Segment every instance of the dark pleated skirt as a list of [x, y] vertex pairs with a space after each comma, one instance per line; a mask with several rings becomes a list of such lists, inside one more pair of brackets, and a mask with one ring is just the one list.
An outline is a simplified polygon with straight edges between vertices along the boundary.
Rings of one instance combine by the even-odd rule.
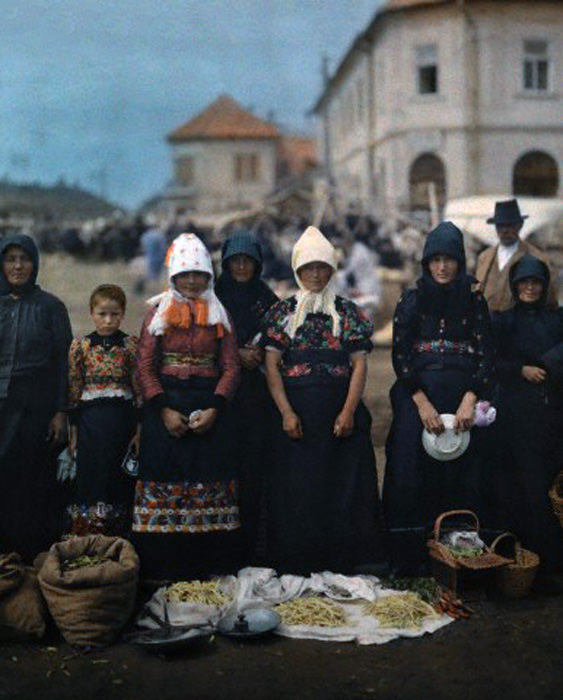
[[135, 480], [120, 469], [126, 455], [128, 446], [135, 432], [137, 416], [133, 403], [122, 399], [104, 399], [81, 403], [78, 410], [77, 474], [73, 502], [68, 509], [70, 519], [69, 530], [76, 535], [99, 534], [126, 536], [130, 531]]
[[330, 570], [334, 572], [351, 573], [355, 567], [378, 564], [382, 556], [379, 526], [379, 505], [375, 459], [370, 434], [371, 418], [363, 403], [359, 404], [355, 416], [354, 432], [350, 437], [339, 439], [333, 436], [333, 424], [345, 402], [348, 386], [345, 381], [303, 386], [288, 383], [286, 389], [288, 399], [303, 424], [304, 439], [293, 441], [278, 427], [272, 449], [268, 479], [268, 540], [271, 563], [281, 573], [307, 574], [317, 571]]
[[538, 400], [534, 402], [527, 401], [515, 391], [500, 391], [496, 429], [498, 452], [491, 476], [495, 480], [490, 489], [494, 497], [494, 508], [503, 515], [503, 526], [516, 534], [524, 547], [540, 555], [542, 569], [548, 572], [563, 571], [563, 530], [554, 514], [548, 493], [556, 476], [563, 467], [563, 407], [560, 403], [555, 405]]
[[267, 388], [265, 377], [259, 370], [249, 371], [243, 370], [241, 383], [233, 403], [233, 412], [235, 432], [234, 451], [239, 482], [239, 501], [243, 546], [243, 562], [247, 565], [263, 565], [266, 561], [266, 505], [265, 476], [271, 453], [272, 431], [277, 412]]
[[[446, 510], [469, 509], [481, 514], [483, 501], [480, 488], [481, 468], [486, 455], [486, 429], [472, 428], [470, 445], [464, 455], [450, 462], [435, 460], [426, 453], [421, 442], [423, 427], [411, 395], [398, 381], [391, 389], [393, 420], [386, 444], [386, 465], [383, 494], [383, 507], [389, 535], [389, 544], [392, 570], [399, 575], [414, 575], [427, 573], [430, 565], [426, 543], [431, 534], [435, 518]], [[420, 372], [420, 377], [430, 400], [440, 413], [455, 413], [470, 381], [470, 374], [456, 369]]]
[[0, 552], [19, 552], [29, 565], [38, 553], [49, 548], [61, 535], [64, 517], [64, 492], [56, 480], [57, 466], [56, 453], [52, 451], [46, 440], [50, 420], [54, 412], [48, 378], [41, 376], [12, 378], [8, 396], [0, 407], [0, 442], [2, 447], [0, 461]]
[[136, 411], [131, 401], [117, 400], [85, 402], [79, 406], [77, 460], [76, 497], [78, 503], [90, 505], [100, 502], [113, 505], [131, 507], [133, 497], [134, 481], [121, 470], [121, 465], [126, 454], [128, 445], [134, 435], [136, 426]]

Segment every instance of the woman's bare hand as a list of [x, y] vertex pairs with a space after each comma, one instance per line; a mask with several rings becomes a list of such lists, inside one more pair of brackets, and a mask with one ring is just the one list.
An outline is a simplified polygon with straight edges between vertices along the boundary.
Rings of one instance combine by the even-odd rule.
[[201, 411], [193, 420], [190, 427], [194, 433], [201, 434], [206, 432], [211, 429], [218, 415], [218, 410], [215, 408], [208, 408]]
[[136, 432], [129, 444], [128, 448], [136, 458], [137, 456], [138, 458], [140, 447], [141, 429], [139, 424], [137, 428]]
[[464, 432], [468, 430], [474, 425], [476, 397], [472, 392], [468, 392], [464, 396], [457, 409], [454, 422], [454, 430], [456, 433], [460, 432]]
[[282, 426], [284, 431], [289, 437], [293, 439], [298, 440], [303, 438], [303, 432], [301, 422], [298, 416], [293, 412], [289, 412], [282, 414]]
[[183, 436], [189, 429], [189, 418], [180, 412], [170, 408], [166, 407], [161, 410], [161, 416], [165, 427], [169, 434], [178, 438]]
[[445, 428], [440, 415], [431, 402], [427, 400], [422, 403], [418, 407], [419, 417], [425, 429], [429, 432], [438, 435], [442, 433]]
[[66, 442], [68, 435], [68, 428], [67, 417], [64, 412], [57, 412], [50, 421], [48, 430], [47, 441], [54, 445], [60, 445]]
[[547, 377], [547, 373], [544, 369], [534, 366], [523, 366], [521, 371], [522, 377], [529, 382], [537, 384], [541, 383], [545, 381]]
[[257, 368], [263, 360], [263, 351], [258, 348], [250, 348], [246, 347], [239, 349], [239, 357], [241, 364], [245, 369], [249, 370], [253, 370]]
[[333, 432], [335, 437], [342, 438], [347, 437], [352, 434], [354, 426], [354, 414], [343, 410], [337, 417], [334, 424]]

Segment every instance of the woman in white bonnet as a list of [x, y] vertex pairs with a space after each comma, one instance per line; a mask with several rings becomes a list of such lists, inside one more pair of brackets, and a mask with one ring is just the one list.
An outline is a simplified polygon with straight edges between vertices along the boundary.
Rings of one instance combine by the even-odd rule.
[[234, 531], [240, 527], [234, 461], [231, 455], [233, 440], [229, 406], [239, 383], [238, 348], [229, 315], [213, 291], [213, 269], [209, 253], [195, 234], [181, 234], [172, 244], [167, 255], [169, 287], [164, 293], [150, 300], [151, 306], [144, 321], [139, 341], [138, 362], [139, 382], [145, 404], [141, 439], [139, 476], [136, 486], [133, 526], [134, 541], [140, 555], [143, 576], [153, 579], [174, 579], [229, 572], [236, 568]]
[[268, 312], [264, 326], [268, 387], [282, 419], [273, 447], [268, 500], [268, 546], [273, 566], [281, 573], [306, 574], [327, 569], [344, 573], [375, 564], [379, 557], [378, 519], [379, 505], [374, 454], [370, 436], [371, 418], [361, 399], [367, 376], [367, 354], [372, 348], [371, 337], [373, 330], [371, 323], [351, 301], [335, 295], [331, 284], [336, 267], [335, 249], [319, 230], [310, 226], [295, 244], [292, 255], [292, 266], [299, 289], [297, 294], [274, 305]]

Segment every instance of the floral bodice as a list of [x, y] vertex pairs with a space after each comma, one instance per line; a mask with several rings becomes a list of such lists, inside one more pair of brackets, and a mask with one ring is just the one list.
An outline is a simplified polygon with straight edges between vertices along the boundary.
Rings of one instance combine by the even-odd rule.
[[298, 328], [293, 339], [289, 337], [285, 330], [290, 317], [296, 307], [296, 296], [275, 303], [267, 313], [263, 322], [263, 337], [261, 342], [263, 346], [273, 348], [282, 352], [281, 374], [285, 379], [318, 377], [321, 381], [325, 379], [348, 379], [350, 375], [350, 355], [359, 352], [370, 352], [373, 346], [371, 340], [373, 325], [366, 316], [352, 301], [336, 296], [336, 307], [341, 319], [341, 328], [338, 336], [334, 336], [332, 330], [332, 320], [328, 315], [321, 313], [312, 313], [308, 314], [303, 325]]
[[71, 409], [76, 408], [81, 401], [90, 401], [104, 398], [121, 398], [127, 400], [133, 400], [136, 406], [141, 406], [141, 397], [135, 375], [136, 366], [137, 338], [120, 332], [111, 343], [100, 342], [98, 335], [94, 333], [81, 338], [74, 338], [69, 353], [69, 404]]

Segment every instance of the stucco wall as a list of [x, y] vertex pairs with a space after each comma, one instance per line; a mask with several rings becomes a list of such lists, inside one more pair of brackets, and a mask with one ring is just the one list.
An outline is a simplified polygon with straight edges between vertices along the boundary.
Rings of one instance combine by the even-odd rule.
[[[409, 194], [409, 170], [416, 157], [425, 152], [436, 154], [445, 164], [448, 198], [511, 191], [513, 167], [519, 156], [528, 151], [543, 150], [558, 162], [560, 185], [563, 178], [562, 140], [563, 44], [559, 39], [563, 26], [563, 5], [538, 0], [522, 2], [468, 2], [466, 14], [456, 4], [390, 14], [381, 18], [372, 39], [371, 51], [365, 53], [349, 56], [346, 68], [326, 101], [330, 125], [331, 152], [342, 201], [354, 201], [359, 195], [370, 198], [370, 180], [377, 196], [368, 202], [376, 210], [407, 206]], [[524, 40], [539, 39], [549, 43], [549, 90], [540, 94], [523, 89]], [[338, 115], [360, 74], [372, 77], [373, 100], [369, 102], [372, 113], [363, 123], [343, 130], [338, 124]], [[438, 53], [438, 94], [418, 95], [416, 87], [416, 45], [436, 44]]]
[[[276, 169], [276, 146], [274, 141], [246, 140], [234, 140], [230, 141], [198, 141], [173, 145], [173, 159], [185, 156], [194, 157], [194, 178], [192, 186], [185, 188], [190, 194], [195, 208], [199, 211], [218, 211], [258, 204], [263, 201], [265, 196], [274, 189]], [[235, 155], [258, 155], [260, 164], [258, 178], [255, 182], [237, 182], [235, 175]]]

